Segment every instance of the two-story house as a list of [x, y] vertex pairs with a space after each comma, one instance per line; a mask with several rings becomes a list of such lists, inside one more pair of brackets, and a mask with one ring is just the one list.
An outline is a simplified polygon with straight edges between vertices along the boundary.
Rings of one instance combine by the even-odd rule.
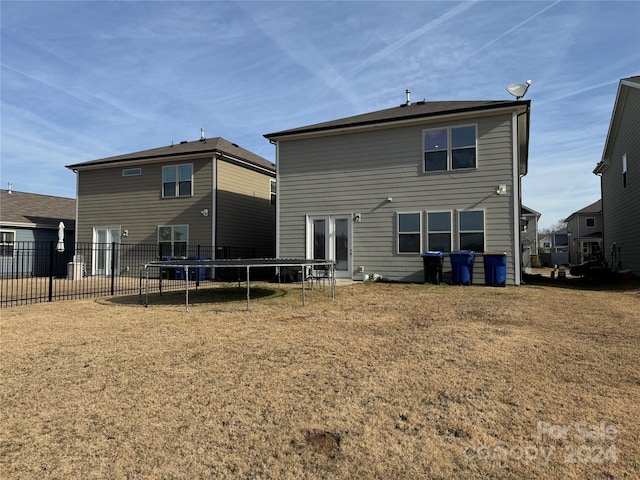
[[[276, 146], [278, 188], [277, 211], [277, 256], [336, 260], [337, 277], [358, 278], [360, 274], [377, 274], [395, 281], [423, 281], [423, 251], [473, 250], [479, 255], [486, 251], [507, 253], [507, 283], [521, 283], [520, 209], [521, 201], [521, 177], [527, 173], [530, 101], [446, 101], [409, 103], [397, 107], [264, 135]], [[474, 283], [483, 283], [481, 255], [474, 266]]]
[[601, 259], [602, 253], [602, 216], [601, 199], [573, 213], [566, 219], [569, 249], [569, 264], [580, 264], [588, 261]]
[[521, 234], [522, 256], [522, 265], [525, 273], [530, 273], [530, 269], [535, 265], [532, 265], [532, 259], [538, 256], [539, 241], [538, 232], [538, 225], [541, 213], [534, 210], [524, 205], [521, 205]]
[[[219, 248], [228, 247], [251, 249], [253, 256], [272, 257], [275, 252], [275, 166], [266, 159], [222, 138], [205, 138], [203, 133], [200, 140], [180, 143], [148, 150], [74, 164], [66, 167], [77, 173], [77, 198], [76, 241], [102, 245], [118, 243], [156, 245], [158, 257], [182, 257], [196, 254], [195, 246], [203, 246], [200, 255], [209, 258], [216, 258]], [[86, 259], [89, 274], [110, 274], [110, 265], [119, 265], [111, 260], [109, 248], [95, 248], [91, 259]]]
[[634, 275], [640, 275], [640, 90], [640, 76], [634, 76], [620, 80], [602, 158], [593, 172], [601, 177], [602, 212], [603, 222], [603, 246], [605, 257], [613, 269], [631, 269]]

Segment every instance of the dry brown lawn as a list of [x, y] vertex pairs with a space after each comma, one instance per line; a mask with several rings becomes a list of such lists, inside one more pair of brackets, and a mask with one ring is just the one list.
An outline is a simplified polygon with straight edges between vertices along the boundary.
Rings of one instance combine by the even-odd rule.
[[190, 295], [194, 305], [185, 314], [182, 294], [154, 295], [148, 309], [137, 304], [137, 297], [71, 301], [1, 310], [1, 398], [0, 477], [9, 479], [230, 478], [424, 479], [483, 478], [634, 479], [640, 477], [640, 374], [638, 351], [640, 336], [640, 290], [592, 291], [533, 286], [499, 288], [361, 283], [338, 287], [334, 303], [319, 288], [307, 294], [308, 305], [301, 307], [299, 286], [258, 285], [250, 312], [244, 312], [244, 292], [229, 288], [205, 289]]

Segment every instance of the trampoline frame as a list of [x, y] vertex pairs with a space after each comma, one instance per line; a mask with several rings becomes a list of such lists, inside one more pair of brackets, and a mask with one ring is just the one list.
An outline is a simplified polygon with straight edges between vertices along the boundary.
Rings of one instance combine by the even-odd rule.
[[[305, 306], [305, 284], [307, 280], [307, 275], [306, 271], [308, 267], [328, 267], [329, 279], [331, 290], [331, 299], [335, 300], [335, 261], [307, 259], [274, 259], [257, 258], [253, 259], [215, 259], [209, 260], [177, 259], [149, 262], [141, 265], [141, 276], [146, 277], [144, 308], [149, 306], [149, 285], [151, 269], [171, 269], [184, 271], [185, 289], [185, 309], [189, 313], [189, 270], [200, 268], [246, 268], [246, 311], [250, 311], [250, 268], [260, 268], [273, 267], [278, 269], [278, 274], [280, 268], [300, 268], [301, 274], [301, 289], [302, 305]], [[142, 296], [142, 291], [140, 291], [140, 299]]]

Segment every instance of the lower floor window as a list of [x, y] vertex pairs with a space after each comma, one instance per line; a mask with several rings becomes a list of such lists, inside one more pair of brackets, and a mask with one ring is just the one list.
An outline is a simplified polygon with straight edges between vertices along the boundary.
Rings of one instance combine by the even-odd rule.
[[15, 237], [15, 232], [11, 231], [0, 231], [0, 256], [5, 257], [9, 257], [13, 256], [14, 251]]
[[427, 227], [428, 231], [427, 236], [427, 250], [432, 251], [436, 251], [451, 252], [451, 212], [429, 212], [427, 215]]
[[398, 253], [421, 253], [421, 213], [398, 213]]
[[161, 257], [187, 257], [188, 233], [188, 225], [180, 225], [178, 226], [162, 226], [158, 227], [158, 242]]
[[472, 250], [478, 252], [484, 251], [484, 212], [480, 210], [478, 211], [459, 211], [459, 246], [460, 250]]

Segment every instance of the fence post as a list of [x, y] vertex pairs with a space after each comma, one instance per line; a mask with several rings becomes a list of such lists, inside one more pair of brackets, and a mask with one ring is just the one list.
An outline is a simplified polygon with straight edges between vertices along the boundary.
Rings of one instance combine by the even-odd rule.
[[115, 274], [115, 250], [116, 242], [112, 242], [111, 247], [111, 288], [110, 293], [113, 297], [114, 294]]
[[53, 286], [53, 280], [54, 258], [54, 241], [50, 241], [49, 256], [49, 279], [48, 298], [48, 302], [52, 302]]

